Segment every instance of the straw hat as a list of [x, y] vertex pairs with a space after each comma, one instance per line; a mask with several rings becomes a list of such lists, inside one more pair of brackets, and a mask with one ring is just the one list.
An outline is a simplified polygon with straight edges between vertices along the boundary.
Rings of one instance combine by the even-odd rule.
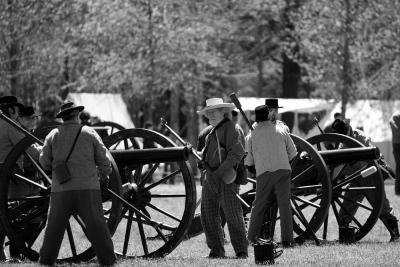
[[235, 107], [236, 106], [232, 103], [224, 103], [222, 98], [211, 98], [206, 100], [206, 107], [205, 107], [201, 110], [200, 110], [196, 112], [200, 115], [204, 115], [206, 111], [219, 108], [225, 108], [229, 109], [229, 111], [233, 110]]

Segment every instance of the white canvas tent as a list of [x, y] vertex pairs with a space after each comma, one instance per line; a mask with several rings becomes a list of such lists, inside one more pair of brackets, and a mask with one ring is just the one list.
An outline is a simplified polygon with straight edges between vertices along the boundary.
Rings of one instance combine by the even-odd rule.
[[89, 112], [91, 116], [98, 116], [101, 120], [114, 122], [119, 124], [126, 128], [134, 128], [134, 125], [131, 119], [129, 114], [125, 103], [122, 98], [121, 94], [89, 93], [69, 93], [68, 98], [75, 102], [77, 105], [81, 105], [85, 106], [85, 110]]

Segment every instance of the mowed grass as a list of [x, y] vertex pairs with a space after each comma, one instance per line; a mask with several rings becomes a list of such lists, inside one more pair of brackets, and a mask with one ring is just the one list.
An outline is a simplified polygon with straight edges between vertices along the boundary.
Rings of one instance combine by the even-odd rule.
[[[283, 255], [277, 259], [275, 265], [280, 266], [400, 266], [400, 243], [388, 243], [390, 236], [386, 229], [379, 220], [374, 227], [366, 237], [358, 243], [351, 245], [343, 245], [336, 242], [331, 242], [317, 247], [313, 241], [304, 245], [289, 249], [285, 249]], [[206, 245], [204, 234], [182, 242], [174, 251], [164, 258], [158, 259], [119, 259], [117, 266], [220, 266], [255, 266], [253, 248], [249, 246], [249, 259], [235, 259], [233, 249], [229, 241], [225, 246], [227, 259], [214, 259], [212, 260], [205, 258], [209, 251]], [[399, 216], [400, 204], [400, 197], [394, 195], [393, 183], [386, 184], [386, 193], [395, 211], [396, 216]], [[59, 266], [97, 266], [97, 260], [80, 264], [64, 264]], [[10, 264], [10, 266], [36, 266], [35, 263], [28, 263]], [[226, 227], [224, 232], [228, 233]]]

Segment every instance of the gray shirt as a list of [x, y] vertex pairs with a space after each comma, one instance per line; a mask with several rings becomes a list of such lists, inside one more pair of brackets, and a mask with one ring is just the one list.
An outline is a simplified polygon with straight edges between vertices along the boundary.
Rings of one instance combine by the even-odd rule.
[[[73, 179], [61, 185], [57, 180], [53, 178], [51, 191], [54, 192], [91, 189], [100, 190], [99, 175], [108, 175], [111, 171], [111, 165], [110, 160], [107, 156], [107, 150], [100, 137], [95, 130], [87, 126], [83, 126], [82, 130], [78, 138], [67, 164]], [[45, 140], [42, 152], [40, 155], [40, 162], [44, 169], [53, 169], [52, 176], [55, 177], [54, 169], [55, 163], [66, 159], [79, 128], [80, 124], [76, 122], [65, 122], [64, 124], [53, 130], [49, 133]]]
[[249, 166], [255, 165], [256, 171], [256, 175], [258, 176], [265, 172], [272, 172], [280, 169], [289, 170], [291, 169], [289, 162], [296, 154], [296, 148], [289, 134], [285, 128], [277, 124], [274, 124], [269, 121], [263, 121], [258, 124], [254, 131], [249, 134], [246, 144], [246, 150], [248, 153], [245, 159], [245, 164]]

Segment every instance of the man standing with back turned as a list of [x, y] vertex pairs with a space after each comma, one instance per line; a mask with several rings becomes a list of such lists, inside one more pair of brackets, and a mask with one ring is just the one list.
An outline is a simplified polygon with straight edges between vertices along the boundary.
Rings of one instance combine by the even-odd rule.
[[395, 193], [396, 195], [400, 195], [400, 112], [395, 112], [390, 119], [389, 123], [391, 128], [392, 134], [392, 144], [393, 152], [395, 163], [395, 172], [396, 176], [395, 185]]
[[[63, 124], [49, 133], [46, 138], [40, 158], [40, 162], [44, 169], [48, 170], [52, 169], [53, 182], [51, 186], [50, 205], [48, 215], [47, 227], [45, 231], [43, 244], [41, 249], [39, 263], [46, 265], [54, 265], [58, 254], [67, 224], [71, 215], [76, 214], [82, 219], [86, 227], [86, 233], [101, 266], [110, 266], [114, 264], [116, 259], [110, 233], [104, 219], [99, 180], [99, 174], [102, 183], [106, 183], [111, 170], [111, 164], [109, 159], [106, 155], [107, 151], [101, 139], [94, 129], [87, 126], [81, 126], [79, 120], [79, 113], [85, 108], [81, 106], [76, 106], [71, 101], [62, 105], [60, 111], [56, 117], [63, 119]], [[59, 163], [64, 161], [71, 175], [69, 180], [65, 179], [69, 175], [62, 175], [58, 170]]]
[[273, 114], [269, 114], [267, 105], [263, 105], [255, 108], [255, 117], [257, 125], [254, 131], [249, 134], [246, 145], [246, 149], [248, 152], [245, 162], [246, 165], [255, 168], [257, 185], [255, 198], [252, 208], [248, 233], [248, 238], [251, 243], [256, 243], [261, 231], [262, 224], [268, 207], [272, 205], [273, 194], [277, 200], [280, 215], [281, 231], [281, 240], [283, 248], [293, 246], [293, 230], [292, 215], [290, 201], [290, 183], [291, 167], [289, 161], [294, 158], [297, 152], [294, 144], [289, 134], [284, 127], [269, 120]]

